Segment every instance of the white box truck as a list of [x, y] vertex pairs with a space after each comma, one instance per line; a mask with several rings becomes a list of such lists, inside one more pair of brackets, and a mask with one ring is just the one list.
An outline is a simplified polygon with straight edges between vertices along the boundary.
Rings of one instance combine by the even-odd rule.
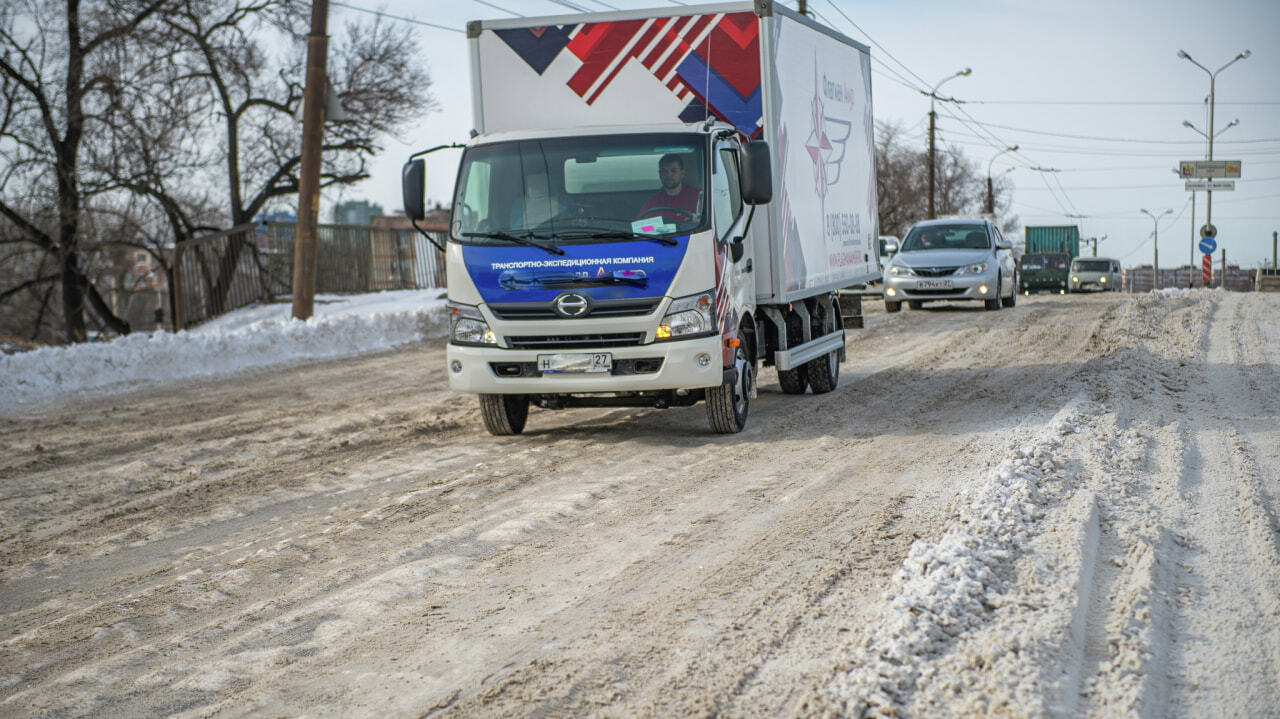
[[[829, 392], [837, 385], [845, 338], [838, 289], [879, 278], [869, 48], [783, 6], [761, 1], [469, 23], [475, 131], [461, 158], [445, 252], [452, 328], [446, 355], [451, 389], [478, 395], [486, 429], [499, 436], [523, 432], [531, 404], [548, 409], [584, 406], [688, 406], [705, 399], [711, 430], [731, 434], [744, 428], [760, 365], [776, 367], [784, 393]], [[405, 209], [415, 221], [423, 216], [423, 152], [413, 155], [403, 171]]]

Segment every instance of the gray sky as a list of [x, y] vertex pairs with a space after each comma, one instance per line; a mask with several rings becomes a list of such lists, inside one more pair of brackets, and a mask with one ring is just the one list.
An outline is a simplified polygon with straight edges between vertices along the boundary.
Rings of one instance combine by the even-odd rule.
[[[994, 159], [993, 175], [1013, 168], [1013, 211], [1023, 225], [1080, 224], [1082, 236], [1107, 236], [1098, 254], [1120, 258], [1125, 266], [1151, 263], [1153, 221], [1139, 210], [1165, 214], [1159, 224], [1161, 267], [1188, 263], [1195, 228], [1205, 224], [1205, 194], [1197, 192], [1194, 227], [1190, 194], [1172, 171], [1180, 161], [1206, 158], [1206, 139], [1181, 124], [1185, 119], [1207, 133], [1209, 74], [1177, 56], [1180, 49], [1213, 71], [1247, 49], [1253, 54], [1224, 70], [1217, 79], [1214, 159], [1242, 161], [1242, 176], [1233, 192], [1214, 192], [1213, 221], [1230, 263], [1250, 267], [1271, 259], [1272, 232], [1280, 229], [1280, 53], [1275, 49], [1280, 7], [1278, 0], [1172, 0], [1164, 2], [987, 2], [810, 0], [819, 20], [872, 48], [874, 108], [877, 120], [901, 124], [922, 149], [927, 143], [928, 88], [962, 68], [972, 67], [972, 74], [945, 82], [938, 94], [964, 100], [962, 105], [939, 104], [938, 139], [957, 147], [984, 169], [1002, 148], [1016, 143], [1021, 149]], [[404, 0], [331, 0], [456, 29], [450, 30], [417, 25], [441, 110], [424, 117], [418, 129], [386, 144], [388, 150], [373, 163], [373, 179], [345, 192], [343, 199], [368, 199], [392, 210], [400, 207], [400, 167], [411, 151], [467, 138], [472, 118], [464, 25], [468, 20], [565, 14], [572, 11], [550, 0], [463, 0], [426, 4]], [[459, 152], [438, 152], [429, 164], [428, 198], [448, 205]], [[564, 0], [570, 4], [599, 9], [675, 6], [662, 0]], [[345, 20], [373, 16], [331, 4], [331, 32], [336, 34]], [[1059, 172], [1035, 172], [1030, 167], [1054, 168]], [[1223, 131], [1234, 118], [1239, 125]]]

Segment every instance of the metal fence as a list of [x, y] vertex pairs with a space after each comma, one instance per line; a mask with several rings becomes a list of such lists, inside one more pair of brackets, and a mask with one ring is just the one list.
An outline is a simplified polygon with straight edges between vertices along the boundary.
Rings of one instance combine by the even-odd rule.
[[270, 297], [266, 275], [260, 261], [254, 224], [246, 224], [218, 233], [177, 243], [174, 255], [174, 330], [188, 328], [229, 311]]
[[[175, 252], [175, 329], [188, 328], [222, 314], [259, 301], [269, 301], [291, 294], [296, 224], [271, 222], [257, 225], [243, 225], [224, 232], [179, 243]], [[399, 289], [421, 289], [446, 286], [444, 255], [413, 229], [363, 226], [319, 225], [317, 233], [316, 293], [352, 293]], [[430, 232], [443, 244], [444, 232]]]

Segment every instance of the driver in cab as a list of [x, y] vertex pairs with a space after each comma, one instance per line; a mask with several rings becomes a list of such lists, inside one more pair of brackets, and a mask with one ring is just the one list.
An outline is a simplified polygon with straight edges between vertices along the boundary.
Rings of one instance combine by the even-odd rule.
[[686, 173], [683, 159], [678, 154], [668, 153], [659, 160], [659, 177], [662, 187], [647, 200], [636, 216], [641, 219], [657, 215], [667, 222], [687, 222], [698, 218], [702, 190], [684, 183]]

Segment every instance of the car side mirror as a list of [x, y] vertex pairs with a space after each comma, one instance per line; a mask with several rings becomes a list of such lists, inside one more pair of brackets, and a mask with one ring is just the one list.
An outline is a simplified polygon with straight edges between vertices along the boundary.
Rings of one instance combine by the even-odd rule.
[[884, 248], [884, 256], [891, 257], [897, 253], [899, 249], [898, 243], [891, 240], [885, 242], [883, 246]]
[[1001, 239], [996, 242], [997, 249], [1008, 250], [1012, 250], [1012, 242], [1007, 239]]
[[425, 164], [423, 160], [417, 159], [405, 164], [402, 170], [402, 200], [406, 216], [412, 220], [421, 220], [425, 218], [424, 196], [425, 174]]
[[742, 199], [745, 203], [753, 205], [769, 203], [772, 198], [772, 180], [770, 147], [766, 141], [759, 140], [747, 143], [740, 151], [740, 183]]

